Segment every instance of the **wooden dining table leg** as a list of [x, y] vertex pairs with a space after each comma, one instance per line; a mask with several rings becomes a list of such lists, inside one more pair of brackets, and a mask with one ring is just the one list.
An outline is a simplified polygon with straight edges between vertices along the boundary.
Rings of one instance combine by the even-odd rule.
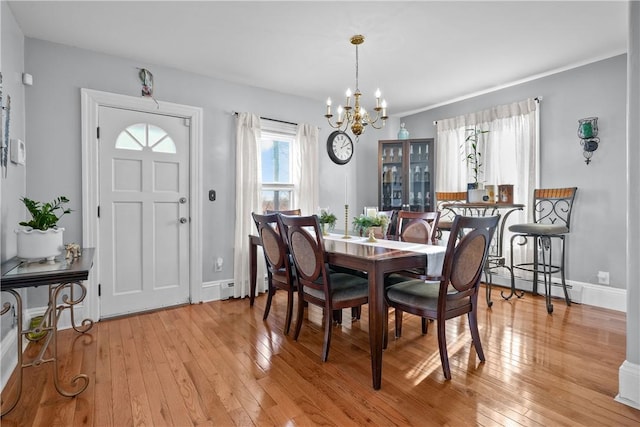
[[384, 293], [383, 289], [384, 279], [384, 274], [381, 270], [373, 268], [368, 271], [369, 285], [369, 331], [371, 358], [373, 389], [377, 390], [381, 389], [382, 367], [383, 338], [384, 328]]
[[249, 236], [249, 253], [250, 275], [250, 280], [249, 284], [250, 288], [250, 293], [249, 297], [250, 307], [253, 307], [255, 299], [256, 291], [257, 269], [257, 246], [253, 240], [252, 236]]

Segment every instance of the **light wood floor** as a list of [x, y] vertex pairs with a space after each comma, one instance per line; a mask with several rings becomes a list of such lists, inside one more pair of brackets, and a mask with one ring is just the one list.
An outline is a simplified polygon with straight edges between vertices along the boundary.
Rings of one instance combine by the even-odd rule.
[[[74, 374], [85, 371], [92, 378], [88, 389], [76, 398], [64, 398], [54, 391], [51, 364], [26, 369], [23, 396], [17, 407], [0, 421], [3, 426], [52, 426], [93, 425], [97, 426], [286, 425], [346, 426], [351, 425], [440, 425], [639, 426], [640, 412], [613, 400], [618, 390], [618, 369], [625, 358], [625, 314], [578, 304], [567, 308], [561, 300], [554, 300], [554, 315], [547, 315], [543, 297], [525, 296], [522, 300], [504, 301], [496, 294], [493, 308], [488, 310], [483, 299], [479, 316], [480, 331], [487, 361], [480, 365], [471, 346], [466, 319], [447, 322], [448, 344], [453, 380], [444, 382], [433, 324], [428, 335], [421, 335], [419, 319], [406, 314], [402, 339], [391, 339], [383, 358], [382, 390], [372, 390], [365, 306], [361, 321], [351, 322], [346, 310], [344, 325], [335, 327], [328, 363], [319, 361], [322, 343], [321, 312], [311, 308], [297, 343], [282, 333], [286, 296], [279, 292], [267, 322], [262, 321], [265, 296], [258, 297], [252, 310], [247, 299], [222, 301], [176, 308], [97, 323], [86, 337], [68, 330], [61, 333], [60, 350], [62, 361], [59, 367], [65, 386]], [[11, 380], [5, 393], [14, 391]]]

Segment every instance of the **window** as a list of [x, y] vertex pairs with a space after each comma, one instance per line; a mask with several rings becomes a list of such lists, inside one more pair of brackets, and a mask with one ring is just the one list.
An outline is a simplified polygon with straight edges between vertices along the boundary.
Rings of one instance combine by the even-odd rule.
[[294, 204], [294, 195], [295, 185], [293, 181], [293, 158], [292, 154], [295, 134], [283, 133], [263, 130], [261, 140], [261, 166], [262, 174], [261, 179], [262, 183], [261, 196], [262, 207], [263, 211], [268, 210], [288, 210], [293, 208]]
[[176, 154], [176, 145], [169, 135], [162, 129], [154, 125], [146, 123], [138, 123], [128, 127], [120, 133], [116, 140], [115, 147], [119, 149], [142, 151], [145, 147], [149, 147], [154, 152]]

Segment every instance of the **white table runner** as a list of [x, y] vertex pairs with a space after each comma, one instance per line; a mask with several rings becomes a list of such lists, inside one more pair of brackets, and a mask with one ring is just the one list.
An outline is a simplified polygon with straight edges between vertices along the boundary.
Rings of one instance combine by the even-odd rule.
[[326, 240], [330, 240], [357, 244], [369, 246], [374, 246], [386, 248], [422, 253], [427, 255], [427, 274], [433, 276], [437, 276], [441, 275], [446, 247], [435, 245], [430, 245], [392, 240], [379, 239], [375, 242], [369, 242], [367, 237], [351, 236], [351, 239], [344, 239], [342, 235], [331, 233], [322, 237]]

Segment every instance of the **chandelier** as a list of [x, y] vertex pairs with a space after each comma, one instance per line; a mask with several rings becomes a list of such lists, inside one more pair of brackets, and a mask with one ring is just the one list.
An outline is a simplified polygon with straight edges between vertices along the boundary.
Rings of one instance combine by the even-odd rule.
[[386, 110], [387, 105], [385, 100], [381, 100], [381, 93], [378, 88], [375, 94], [376, 100], [376, 104], [373, 109], [376, 117], [372, 117], [360, 104], [361, 93], [358, 84], [358, 46], [364, 42], [364, 35], [353, 35], [350, 40], [351, 44], [355, 45], [356, 49], [356, 83], [354, 95], [354, 107], [351, 106], [351, 90], [347, 88], [345, 106], [339, 105], [337, 111], [337, 118], [334, 124], [331, 120], [333, 116], [331, 109], [332, 102], [330, 98], [327, 99], [327, 111], [325, 115], [331, 127], [344, 131], [349, 127], [356, 138], [364, 132], [364, 127], [370, 125], [376, 129], [380, 129], [384, 126], [385, 122], [388, 117]]

